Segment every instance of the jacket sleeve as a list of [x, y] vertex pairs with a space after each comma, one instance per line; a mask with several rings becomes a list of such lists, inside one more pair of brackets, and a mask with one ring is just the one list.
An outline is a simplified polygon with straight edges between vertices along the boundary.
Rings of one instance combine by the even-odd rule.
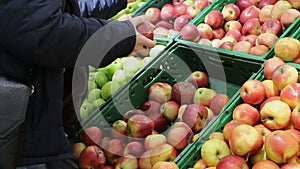
[[95, 17], [99, 18], [108, 19], [112, 17], [118, 13], [121, 10], [127, 7], [127, 0], [77, 0], [78, 2], [81, 14], [81, 16], [88, 17]]
[[[50, 67], [74, 67], [74, 64], [80, 59], [83, 65], [90, 64], [96, 67], [95, 62], [106, 59], [113, 60], [118, 57], [126, 56], [132, 51], [135, 44], [135, 29], [129, 21], [123, 22], [102, 20], [100, 19], [78, 17], [63, 12], [61, 0], [37, 0], [33, 1], [25, 0], [5, 0], [0, 3], [0, 47], [7, 51], [12, 55], [27, 63]], [[80, 51], [83, 47], [86, 49], [93, 49], [92, 52], [86, 53]], [[90, 44], [86, 45], [87, 40]], [[118, 46], [118, 50], [114, 49]]]

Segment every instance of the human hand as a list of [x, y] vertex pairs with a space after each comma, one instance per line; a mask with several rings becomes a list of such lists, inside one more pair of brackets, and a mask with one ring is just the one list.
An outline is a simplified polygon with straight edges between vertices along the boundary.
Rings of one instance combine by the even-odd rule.
[[146, 37], [137, 31], [136, 27], [141, 24], [145, 22], [146, 20], [146, 19], [145, 15], [141, 15], [130, 19], [129, 21], [134, 25], [136, 33], [136, 43], [134, 48], [131, 54], [132, 55], [136, 55], [138, 53], [144, 56], [147, 56], [149, 52], [149, 48], [151, 48], [155, 46], [156, 45], [156, 41], [154, 40], [152, 40]]

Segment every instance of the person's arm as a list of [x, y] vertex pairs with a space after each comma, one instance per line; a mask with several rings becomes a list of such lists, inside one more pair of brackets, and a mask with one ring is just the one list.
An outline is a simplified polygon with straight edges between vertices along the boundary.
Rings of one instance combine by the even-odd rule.
[[[128, 37], [121, 41], [116, 45], [120, 49], [109, 52], [109, 58], [113, 60], [115, 58], [128, 55], [138, 44], [144, 45], [140, 43], [136, 34], [135, 26], [129, 21], [124, 22], [100, 20], [89, 18], [91, 19], [77, 17], [63, 12], [61, 1], [57, 0], [50, 1], [46, 0], [38, 0], [34, 1], [10, 1], [4, 5], [0, 1], [0, 6], [5, 6], [0, 11], [0, 47], [10, 53], [14, 56], [30, 64], [34, 64], [51, 67], [73, 67], [81, 50], [85, 43], [97, 30], [102, 31], [96, 35], [96, 41], [98, 44], [94, 43], [93, 48], [99, 49], [97, 52], [103, 52], [95, 55], [105, 55], [105, 51], [101, 51], [100, 49], [108, 50], [111, 49], [109, 42], [113, 39], [118, 39], [118, 37]], [[155, 46], [149, 40], [145, 45]], [[86, 63], [83, 64], [89, 64], [89, 59], [86, 55]]]

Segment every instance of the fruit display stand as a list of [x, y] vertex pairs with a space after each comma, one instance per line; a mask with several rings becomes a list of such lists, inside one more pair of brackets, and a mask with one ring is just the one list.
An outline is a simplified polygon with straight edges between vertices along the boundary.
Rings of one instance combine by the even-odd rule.
[[[238, 105], [245, 103], [242, 98], [240, 94], [241, 89], [236, 93], [237, 97], [225, 107], [224, 107], [223, 111], [213, 122], [208, 124], [206, 130], [202, 132], [200, 136], [193, 144], [177, 163], [179, 165], [183, 168], [192, 168], [198, 161], [198, 165], [203, 164], [201, 150], [205, 142], [212, 139], [224, 139], [225, 135], [223, 133], [225, 127], [227, 131], [231, 132], [234, 128], [228, 129], [234, 126], [234, 124], [231, 126], [226, 128], [225, 126], [230, 122], [233, 121], [233, 113]], [[263, 81], [267, 79], [264, 75], [264, 67], [262, 67], [257, 73], [252, 76], [249, 80], [254, 80]], [[258, 158], [256, 159], [248, 155], [242, 157], [247, 163], [250, 169], [254, 165], [252, 164], [258, 163], [256, 162], [266, 160]], [[256, 125], [264, 126], [261, 128], [257, 128], [257, 132], [261, 130], [262, 135], [264, 140], [267, 134], [268, 133], [277, 130], [266, 129], [263, 123], [258, 122]], [[261, 107], [267, 103], [265, 98], [262, 103], [255, 105], [251, 105], [259, 111]], [[290, 129], [295, 129], [295, 126], [290, 126], [297, 123], [287, 125], [285, 128], [279, 129], [284, 131]], [[211, 133], [222, 133], [222, 136], [216, 136], [218, 135], [212, 136]], [[229, 151], [231, 152], [233, 151], [228, 143]], [[264, 155], [262, 154], [261, 158], [266, 158], [266, 154]], [[244, 113], [250, 113], [250, 108]], [[275, 143], [273, 143], [280, 147], [284, 147], [283, 145], [279, 145]], [[294, 64], [287, 63], [295, 68]], [[277, 164], [280, 168], [280, 165], [286, 164], [282, 162], [282, 164]], [[299, 74], [300, 72], [299, 66], [297, 70]], [[244, 147], [246, 144], [245, 139], [243, 145]], [[239, 117], [236, 116], [236, 119], [243, 117]], [[290, 148], [290, 145], [285, 148]], [[271, 107], [277, 107], [274, 105]], [[293, 111], [292, 107], [290, 111]], [[220, 159], [223, 157], [219, 157], [219, 161]], [[292, 118], [290, 122], [292, 123]], [[249, 138], [249, 133], [247, 135]], [[284, 158], [286, 156], [281, 156]], [[275, 95], [274, 100], [276, 100], [275, 97]], [[238, 123], [235, 124], [239, 125]], [[269, 100], [272, 101], [272, 99]], [[224, 141], [227, 142], [229, 141]], [[235, 162], [230, 162], [233, 163]]]
[[111, 18], [109, 19], [111, 20], [115, 20], [119, 19], [123, 15], [131, 15], [131, 16], [135, 15], [136, 11], [140, 10], [144, 5], [145, 7], [145, 4], [150, 0], [136, 0], [136, 1], [128, 3], [125, 9], [124, 9], [120, 11], [114, 16]]
[[[274, 43], [272, 46], [269, 50], [269, 51], [264, 54], [261, 56], [255, 56], [257, 55], [247, 53], [230, 50], [223, 48], [215, 47], [204, 44], [200, 44], [206, 42], [194, 42], [187, 40], [183, 40], [182, 35], [182, 33], [180, 34], [174, 38], [176, 42], [177, 41], [185, 41], [182, 43], [193, 43], [198, 44], [199, 47], [209, 49], [215, 50], [221, 53], [231, 53], [235, 56], [238, 56], [244, 58], [251, 58], [259, 60], [264, 60], [274, 56]], [[215, 3], [216, 4], [210, 6], [206, 9], [199, 15], [190, 22], [196, 26], [200, 26], [198, 25], [201, 24], [205, 23], [205, 18], [207, 14], [214, 10], [217, 10], [221, 12], [224, 6], [232, 3], [236, 4], [237, 0], [222, 0], [224, 1], [219, 1]], [[284, 37], [289, 36], [300, 26], [300, 18], [297, 18], [291, 25], [285, 29], [283, 31], [280, 35], [279, 33], [278, 39], [280, 39]], [[239, 18], [236, 21], [240, 22]], [[224, 21], [224, 25], [223, 26], [225, 25], [226, 21]], [[242, 14], [242, 9], [241, 12]]]

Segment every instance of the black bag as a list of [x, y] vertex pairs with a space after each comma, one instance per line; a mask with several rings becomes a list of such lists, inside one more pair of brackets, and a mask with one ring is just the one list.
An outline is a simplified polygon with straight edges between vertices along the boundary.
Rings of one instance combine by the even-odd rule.
[[32, 88], [28, 86], [8, 78], [0, 74], [0, 169], [16, 169], [16, 163], [18, 151], [19, 141], [20, 135], [25, 119], [29, 98], [32, 92]]

